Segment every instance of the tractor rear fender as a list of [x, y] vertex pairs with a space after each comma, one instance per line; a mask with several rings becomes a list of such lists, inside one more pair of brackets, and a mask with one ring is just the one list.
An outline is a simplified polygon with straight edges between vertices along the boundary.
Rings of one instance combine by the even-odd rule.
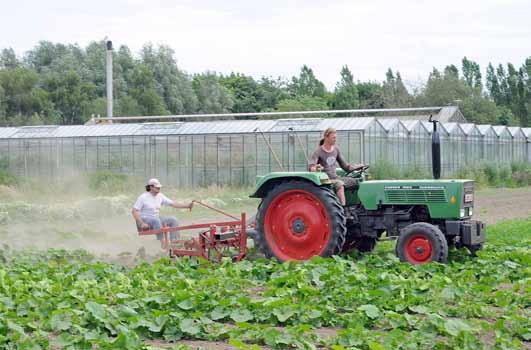
[[301, 180], [310, 182], [318, 186], [327, 185], [331, 184], [329, 177], [323, 172], [273, 172], [263, 176], [257, 176], [255, 189], [254, 193], [249, 196], [252, 198], [263, 198], [274, 185], [280, 182], [288, 180]]

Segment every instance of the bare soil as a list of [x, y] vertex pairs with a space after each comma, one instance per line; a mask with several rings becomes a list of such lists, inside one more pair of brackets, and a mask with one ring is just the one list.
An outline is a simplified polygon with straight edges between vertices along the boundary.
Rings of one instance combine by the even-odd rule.
[[475, 218], [485, 221], [488, 224], [493, 224], [499, 221], [520, 218], [531, 218], [531, 187], [525, 187], [523, 188], [509, 188], [489, 189], [481, 190], [476, 192], [475, 213]]

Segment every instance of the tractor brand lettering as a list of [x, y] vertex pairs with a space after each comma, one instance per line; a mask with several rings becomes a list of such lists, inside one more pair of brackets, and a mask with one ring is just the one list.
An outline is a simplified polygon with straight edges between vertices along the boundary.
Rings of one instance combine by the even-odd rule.
[[408, 190], [414, 189], [412, 190], [443, 190], [446, 188], [443, 186], [406, 186], [402, 185], [404, 186], [385, 186], [384, 189], [387, 190], [399, 190], [403, 189]]

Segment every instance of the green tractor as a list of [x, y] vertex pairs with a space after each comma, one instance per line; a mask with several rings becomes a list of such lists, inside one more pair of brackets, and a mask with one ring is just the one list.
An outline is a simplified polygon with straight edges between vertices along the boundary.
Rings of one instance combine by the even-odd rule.
[[340, 205], [327, 175], [322, 172], [274, 172], [258, 178], [255, 192], [250, 197], [261, 198], [256, 217], [254, 237], [257, 248], [269, 258], [275, 258], [281, 261], [292, 260], [306, 260], [317, 255], [324, 257], [335, 255], [355, 249], [362, 252], [371, 252], [379, 239], [397, 239], [396, 254], [401, 260], [416, 264], [447, 261], [449, 246], [466, 247], [474, 255], [485, 241], [485, 224], [472, 219], [474, 204], [474, 182], [470, 180], [440, 180], [440, 145], [435, 121], [432, 136], [432, 151], [434, 180], [385, 180], [375, 181], [367, 180], [367, 167], [348, 173], [338, 169], [338, 175], [346, 179], [355, 178], [359, 184], [359, 189], [345, 188], [346, 206]]

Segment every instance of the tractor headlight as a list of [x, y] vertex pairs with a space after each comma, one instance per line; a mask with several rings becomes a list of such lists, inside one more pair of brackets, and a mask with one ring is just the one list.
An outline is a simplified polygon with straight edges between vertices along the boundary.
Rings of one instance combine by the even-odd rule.
[[460, 210], [460, 217], [464, 217], [465, 215], [465, 209], [463, 208], [461, 209]]
[[469, 216], [473, 216], [473, 209], [471, 206], [469, 209]]

